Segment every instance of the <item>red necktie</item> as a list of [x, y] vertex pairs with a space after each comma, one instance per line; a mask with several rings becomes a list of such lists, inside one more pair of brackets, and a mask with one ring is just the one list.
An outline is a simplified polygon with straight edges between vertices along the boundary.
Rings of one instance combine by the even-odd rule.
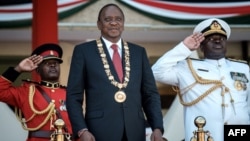
[[114, 65], [119, 78], [120, 82], [122, 82], [123, 76], [122, 64], [120, 56], [118, 52], [118, 46], [116, 44], [112, 44], [111, 47], [112, 48], [114, 52], [113, 53], [113, 63]]

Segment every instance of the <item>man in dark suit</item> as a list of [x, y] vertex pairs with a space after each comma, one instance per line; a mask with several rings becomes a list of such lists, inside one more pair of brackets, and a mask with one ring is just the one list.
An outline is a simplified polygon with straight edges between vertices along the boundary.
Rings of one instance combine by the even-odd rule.
[[[153, 132], [151, 138], [152, 141], [163, 141], [162, 135], [163, 133], [163, 119], [161, 111], [161, 103], [159, 95], [145, 49], [137, 45], [125, 41], [121, 39], [121, 35], [124, 29], [124, 14], [120, 8], [114, 4], [107, 4], [99, 12], [97, 23], [98, 27], [101, 32], [101, 37], [96, 40], [77, 45], [74, 49], [73, 53], [68, 82], [66, 104], [74, 134], [79, 137], [81, 141], [145, 141], [145, 120], [147, 120]], [[111, 46], [115, 43], [119, 54], [115, 56], [112, 55], [117, 53]], [[83, 101], [85, 101], [86, 109], [85, 114], [83, 114]], [[117, 61], [116, 59], [122, 59]]]

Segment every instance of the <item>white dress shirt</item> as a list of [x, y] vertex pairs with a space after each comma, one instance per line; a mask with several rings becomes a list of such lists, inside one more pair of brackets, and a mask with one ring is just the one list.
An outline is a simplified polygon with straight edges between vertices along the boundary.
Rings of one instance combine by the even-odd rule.
[[106, 46], [108, 51], [112, 61], [113, 53], [114, 52], [113, 49], [111, 47], [112, 44], [117, 44], [118, 48], [118, 52], [120, 56], [121, 60], [122, 58], [122, 45], [121, 38], [117, 43], [113, 43], [107, 40], [103, 37], [102, 38]]

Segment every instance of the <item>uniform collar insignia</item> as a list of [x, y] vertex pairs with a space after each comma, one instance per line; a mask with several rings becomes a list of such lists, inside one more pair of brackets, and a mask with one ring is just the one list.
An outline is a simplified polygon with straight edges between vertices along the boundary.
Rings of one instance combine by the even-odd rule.
[[60, 87], [60, 86], [59, 82], [52, 83], [52, 82], [45, 81], [41, 81], [40, 84], [44, 86], [52, 88], [56, 88]]

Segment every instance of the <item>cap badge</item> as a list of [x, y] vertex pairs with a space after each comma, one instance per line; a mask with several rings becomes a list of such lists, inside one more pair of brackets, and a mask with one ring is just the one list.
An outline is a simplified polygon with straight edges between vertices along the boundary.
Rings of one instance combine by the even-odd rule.
[[221, 26], [220, 25], [217, 21], [213, 21], [213, 22], [210, 27], [212, 31], [213, 30], [221, 30]]
[[218, 33], [226, 36], [227, 34], [218, 21], [214, 20], [211, 24], [209, 28], [207, 28], [204, 30], [204, 34], [205, 36], [208, 35], [215, 33]]
[[54, 55], [54, 53], [51, 49], [50, 51], [50, 55]]

